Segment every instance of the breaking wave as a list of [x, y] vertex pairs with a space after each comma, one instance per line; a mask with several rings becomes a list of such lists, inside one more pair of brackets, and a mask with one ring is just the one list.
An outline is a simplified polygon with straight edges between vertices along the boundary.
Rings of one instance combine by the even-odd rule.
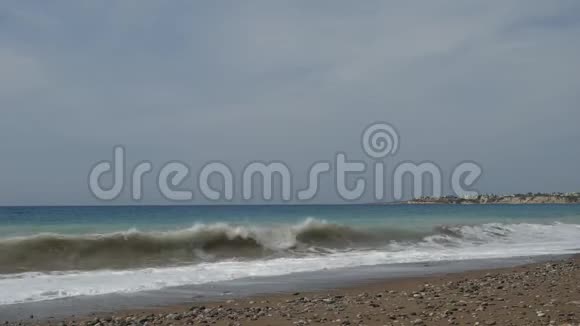
[[160, 232], [143, 232], [136, 230], [115, 233], [83, 235], [42, 234], [32, 236], [0, 239], [0, 274], [40, 271], [94, 270], [107, 269], [131, 269], [149, 267], [190, 265], [196, 263], [220, 261], [228, 259], [245, 260], [287, 257], [299, 257], [357, 250], [373, 250], [396, 251], [411, 247], [422, 248], [454, 248], [500, 242], [515, 244], [541, 240], [551, 241], [563, 237], [580, 239], [580, 229], [577, 225], [507, 224], [494, 223], [481, 225], [441, 225], [428, 232], [383, 227], [355, 228], [350, 226], [330, 223], [315, 219], [308, 219], [296, 225], [282, 225], [266, 227], [234, 225], [225, 223], [207, 224], [198, 224], [183, 230]]

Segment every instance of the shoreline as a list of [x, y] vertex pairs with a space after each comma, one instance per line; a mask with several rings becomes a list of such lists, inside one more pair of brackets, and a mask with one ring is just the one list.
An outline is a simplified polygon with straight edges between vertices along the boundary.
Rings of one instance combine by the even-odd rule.
[[65, 318], [31, 319], [20, 321], [26, 324], [64, 325], [186, 325], [190, 324], [243, 325], [447, 325], [509, 325], [549, 325], [551, 320], [556, 325], [578, 325], [580, 321], [580, 254], [567, 258], [552, 257], [546, 261], [512, 267], [492, 268], [418, 276], [374, 279], [332, 288], [290, 293], [257, 294], [228, 299], [202, 301], [184, 304], [171, 304], [159, 307], [132, 309], [119, 309], [112, 313], [98, 313]]

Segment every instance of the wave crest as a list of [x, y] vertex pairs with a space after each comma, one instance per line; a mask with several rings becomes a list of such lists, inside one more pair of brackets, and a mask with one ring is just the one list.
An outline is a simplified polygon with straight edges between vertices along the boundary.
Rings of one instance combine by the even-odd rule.
[[[124, 269], [185, 264], [226, 259], [243, 259], [320, 254], [348, 249], [380, 249], [387, 250], [408, 245], [438, 246], [453, 247], [511, 240], [518, 241], [524, 238], [537, 238], [552, 232], [557, 225], [515, 224], [510, 225], [495, 223], [480, 225], [442, 225], [427, 233], [386, 227], [360, 228], [330, 223], [310, 218], [298, 224], [267, 227], [234, 225], [225, 223], [199, 224], [183, 230], [160, 232], [143, 232], [136, 230], [104, 234], [80, 235], [42, 234], [27, 237], [0, 239], [0, 273], [13, 273], [35, 271], [91, 270], [98, 269]], [[580, 228], [574, 228], [573, 232], [580, 233]]]

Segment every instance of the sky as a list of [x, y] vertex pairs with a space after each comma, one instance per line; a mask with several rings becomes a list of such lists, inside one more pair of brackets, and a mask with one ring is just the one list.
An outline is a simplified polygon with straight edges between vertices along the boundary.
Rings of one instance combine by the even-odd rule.
[[[297, 187], [305, 182], [309, 166], [319, 160], [331, 160], [337, 152], [345, 152], [349, 158], [373, 162], [360, 148], [363, 128], [379, 120], [394, 125], [400, 136], [400, 151], [385, 160], [388, 170], [403, 161], [438, 163], [447, 178], [454, 166], [465, 160], [477, 162], [484, 170], [475, 187], [481, 192], [508, 193], [527, 192], [580, 191], [580, 41], [580, 2], [573, 0], [429, 1], [209, 1], [45, 1], [9, 0], [0, 2], [0, 205], [83, 205], [104, 204], [93, 197], [87, 184], [89, 171], [98, 161], [111, 160], [114, 146], [124, 145], [129, 166], [145, 160], [152, 162], [156, 172], [165, 162], [182, 161], [195, 171], [209, 161], [223, 161], [239, 172], [249, 161], [282, 161], [291, 167]], [[154, 173], [146, 178], [142, 204], [169, 204], [156, 190]], [[337, 203], [342, 202], [326, 178], [314, 203]], [[128, 188], [111, 204], [132, 204]], [[198, 193], [190, 204], [206, 203]], [[195, 174], [183, 184], [193, 188]]]

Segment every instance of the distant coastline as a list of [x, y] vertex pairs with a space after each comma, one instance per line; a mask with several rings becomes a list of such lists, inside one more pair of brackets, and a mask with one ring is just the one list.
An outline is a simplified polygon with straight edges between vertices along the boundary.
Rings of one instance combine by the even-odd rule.
[[397, 203], [402, 204], [484, 204], [580, 204], [580, 192], [574, 193], [530, 193], [522, 194], [502, 195], [488, 194], [462, 198], [454, 196], [437, 197], [423, 197]]

